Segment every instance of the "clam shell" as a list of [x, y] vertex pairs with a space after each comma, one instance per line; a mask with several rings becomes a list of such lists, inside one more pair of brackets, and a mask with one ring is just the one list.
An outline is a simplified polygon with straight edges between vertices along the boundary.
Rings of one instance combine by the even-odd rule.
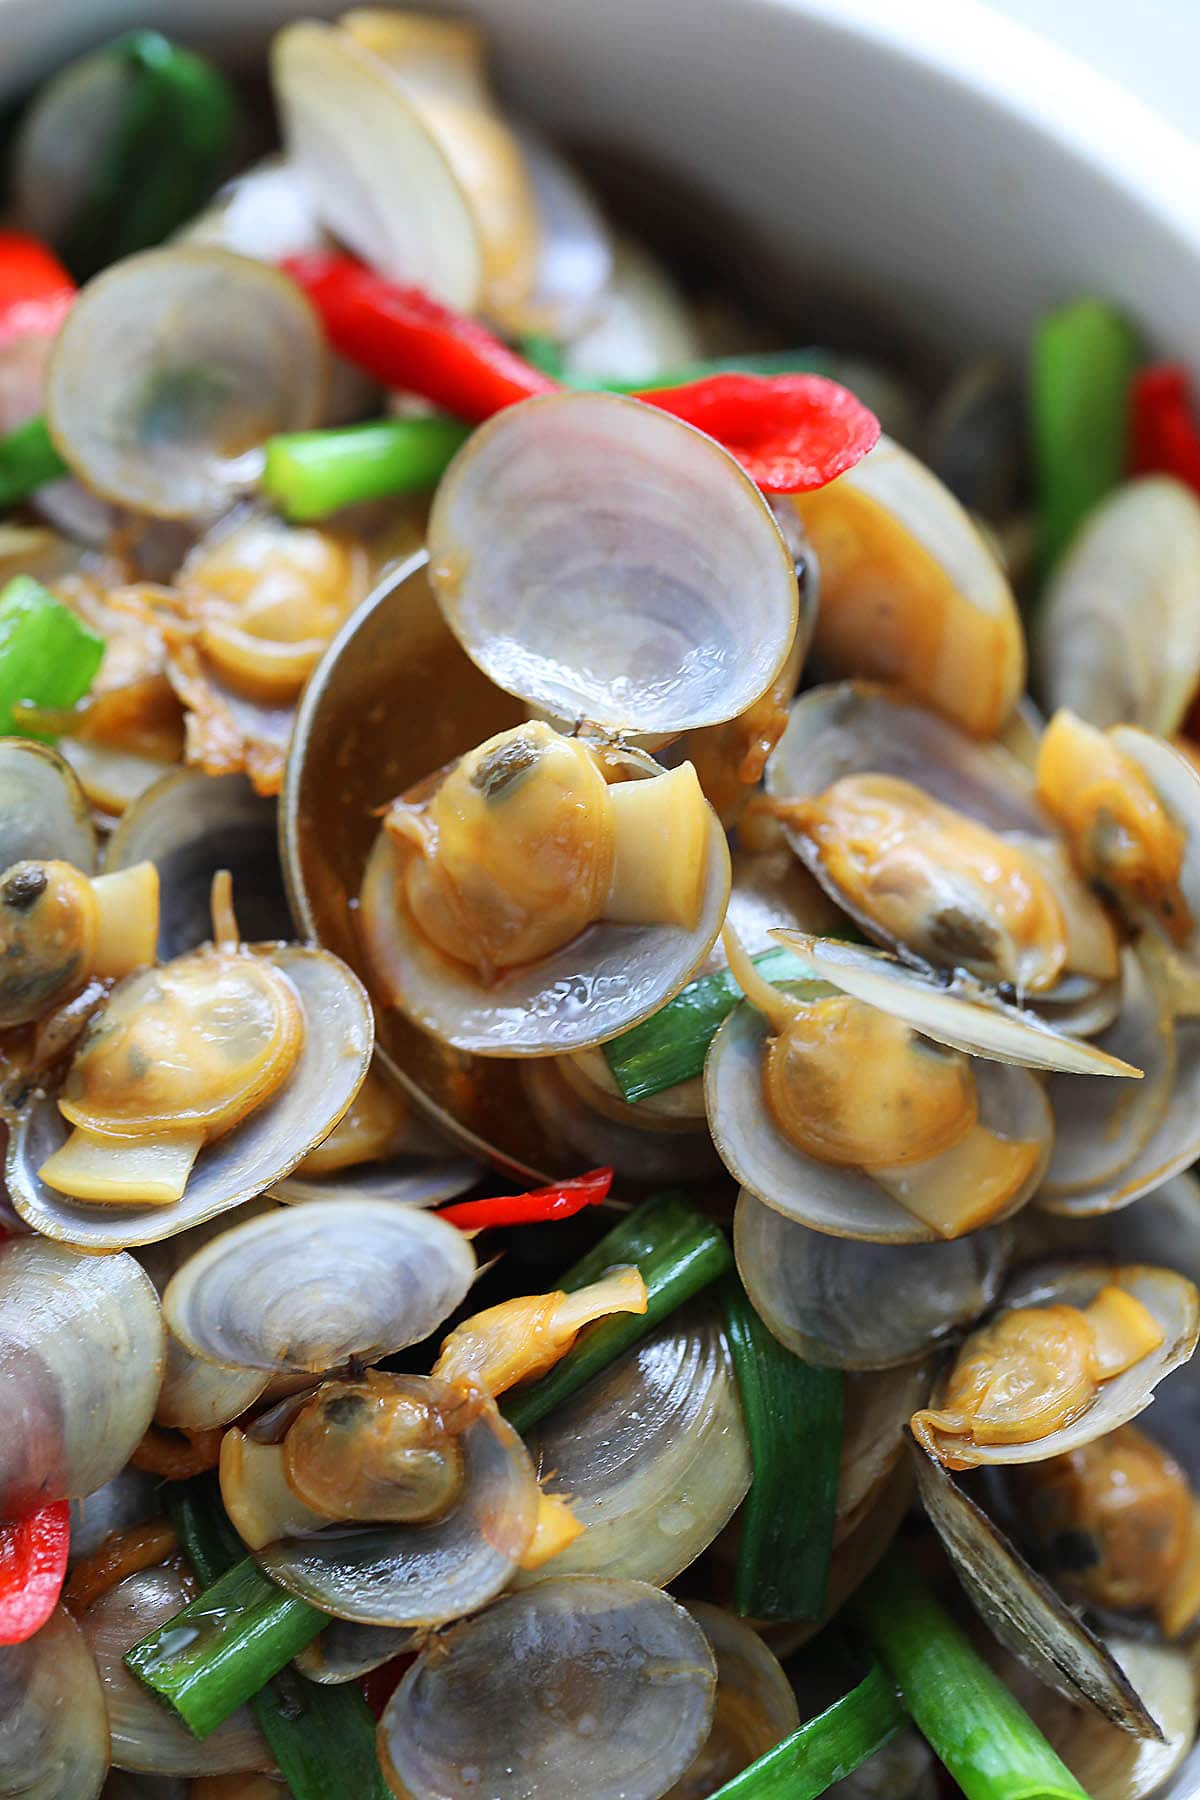
[[1159, 1737], [1158, 1728], [1133, 1686], [1102, 1641], [1076, 1616], [1046, 1580], [1035, 1571], [987, 1514], [936, 1460], [914, 1445], [913, 1450], [920, 1498], [974, 1607], [1003, 1645], [1056, 1692], [1095, 1711], [1125, 1732], [1151, 1739]]
[[480, 1056], [513, 1058], [552, 1055], [591, 1047], [621, 1033], [656, 1011], [695, 975], [722, 927], [730, 886], [730, 859], [724, 832], [710, 811], [704, 889], [699, 920], [692, 930], [673, 924], [633, 926], [598, 921], [555, 953], [505, 972], [486, 988], [471, 969], [444, 956], [410, 921], [400, 885], [404, 852], [381, 831], [365, 871], [360, 920], [377, 991], [431, 1035], [456, 1049]]
[[127, 1464], [112, 1479], [70, 1504], [70, 1537], [68, 1566], [91, 1555], [108, 1536], [155, 1517], [162, 1509], [162, 1496], [159, 1478]]
[[1192, 961], [1200, 957], [1200, 769], [1171, 745], [1142, 730], [1129, 726], [1117, 726], [1112, 732], [1113, 745], [1139, 768], [1172, 821], [1180, 828], [1184, 837], [1184, 856], [1179, 885], [1194, 924], [1183, 953]]
[[660, 258], [639, 241], [619, 234], [614, 242], [612, 271], [593, 315], [565, 344], [565, 370], [568, 378], [585, 383], [590, 379], [650, 382], [671, 369], [683, 368], [704, 353], [691, 305]]
[[397, 1656], [418, 1648], [418, 1632], [388, 1627], [357, 1624], [334, 1619], [294, 1660], [296, 1666], [308, 1679], [323, 1685], [340, 1685], [356, 1679]]
[[644, 1583], [576, 1576], [542, 1582], [528, 1591], [508, 1596], [422, 1655], [389, 1703], [380, 1725], [381, 1761], [395, 1790], [418, 1800], [437, 1800], [477, 1783], [481, 1793], [520, 1793], [528, 1800], [564, 1800], [564, 1793], [588, 1794], [590, 1800], [656, 1800], [690, 1766], [707, 1738], [713, 1717], [716, 1674], [714, 1657], [700, 1626], [671, 1598]]
[[113, 1763], [119, 1768], [165, 1775], [202, 1775], [273, 1768], [273, 1758], [247, 1707], [240, 1708], [200, 1742], [179, 1718], [122, 1665], [123, 1654], [153, 1630], [171, 1620], [187, 1603], [191, 1593], [179, 1570], [159, 1566], [131, 1575], [98, 1599], [84, 1615], [80, 1626], [96, 1661], [111, 1730]]
[[280, 1210], [222, 1232], [187, 1260], [167, 1284], [163, 1305], [170, 1328], [193, 1355], [236, 1368], [320, 1373], [355, 1360], [370, 1363], [428, 1336], [461, 1303], [475, 1274], [475, 1257], [464, 1235], [438, 1217], [383, 1201], [327, 1201]]
[[[1200, 1329], [1200, 1297], [1194, 1284], [1169, 1268], [1140, 1264], [1046, 1262], [1026, 1270], [1009, 1284], [1001, 1299], [1005, 1309], [1059, 1302], [1078, 1307], [1086, 1306], [1103, 1285], [1111, 1283], [1121, 1286], [1147, 1307], [1165, 1334], [1163, 1343], [1122, 1373], [1100, 1385], [1091, 1404], [1073, 1422], [1029, 1443], [973, 1444], [945, 1438], [946, 1452], [971, 1465], [1039, 1462], [1087, 1444], [1139, 1416], [1151, 1402], [1158, 1383], [1192, 1356]], [[938, 1406], [941, 1394], [935, 1390], [931, 1405]]]
[[844, 1384], [844, 1421], [836, 1506], [834, 1549], [853, 1534], [877, 1503], [904, 1455], [909, 1417], [927, 1399], [931, 1384], [931, 1364], [923, 1362], [880, 1372], [849, 1374]]
[[508, 1584], [535, 1531], [539, 1492], [532, 1464], [519, 1437], [497, 1413], [481, 1415], [461, 1436], [466, 1478], [458, 1503], [445, 1518], [429, 1524], [348, 1529], [340, 1525], [308, 1537], [285, 1538], [258, 1554], [259, 1566], [284, 1589], [335, 1617], [366, 1625], [425, 1626], [446, 1622], [476, 1611]]
[[97, 1800], [109, 1769], [109, 1734], [103, 1693], [93, 1659], [77, 1624], [58, 1606], [38, 1634], [21, 1644], [0, 1646], [0, 1794], [18, 1800]]
[[[48, 425], [60, 454], [91, 490], [114, 503], [164, 519], [215, 515], [246, 482], [243, 456], [275, 432], [309, 428], [319, 421], [326, 378], [326, 357], [321, 329], [312, 307], [294, 281], [262, 262], [210, 247], [178, 245], [127, 257], [87, 284], [57, 335], [47, 374], [45, 402]], [[129, 317], [138, 317], [140, 330], [129, 333]]]
[[0, 738], [0, 871], [22, 860], [57, 859], [67, 861], [88, 874], [95, 867], [96, 843], [91, 809], [74, 772], [54, 748], [31, 740]]
[[1161, 1728], [1164, 1741], [1132, 1737], [1090, 1715], [1058, 1706], [1043, 1692], [1025, 1699], [1035, 1722], [1093, 1800], [1147, 1800], [1152, 1793], [1164, 1800], [1192, 1800], [1200, 1770], [1200, 1753], [1194, 1749], [1197, 1721], [1194, 1672], [1189, 1658], [1180, 1650], [1123, 1638], [1105, 1637], [1105, 1643]]
[[541, 227], [534, 290], [527, 304], [527, 310], [560, 336], [573, 332], [597, 309], [614, 270], [613, 241], [600, 210], [571, 164], [541, 133], [525, 123], [516, 128]]
[[[572, 1085], [554, 1059], [531, 1059], [522, 1066], [522, 1080], [531, 1106], [550, 1141], [560, 1143], [562, 1158], [595, 1166], [611, 1166], [620, 1179], [643, 1184], [691, 1179], [718, 1171], [721, 1167], [706, 1129], [683, 1131], [647, 1106], [635, 1108], [613, 1100], [610, 1112], [590, 1106], [579, 1086]], [[624, 1109], [621, 1117], [614, 1116], [617, 1107]]]
[[425, 1207], [436, 1206], [466, 1191], [478, 1181], [482, 1172], [481, 1165], [467, 1158], [448, 1156], [444, 1150], [439, 1158], [431, 1160], [428, 1156], [397, 1156], [385, 1162], [357, 1164], [331, 1175], [307, 1177], [295, 1173], [273, 1184], [270, 1197], [291, 1206], [317, 1201], [384, 1201], [394, 1205]]
[[169, 1206], [95, 1205], [62, 1195], [41, 1180], [37, 1170], [65, 1140], [69, 1130], [52, 1097], [41, 1094], [23, 1111], [9, 1141], [7, 1177], [14, 1206], [23, 1219], [43, 1234], [93, 1252], [154, 1242], [204, 1222], [255, 1197], [285, 1175], [319, 1143], [348, 1108], [371, 1060], [373, 1033], [368, 999], [352, 972], [330, 954], [295, 944], [260, 949], [290, 978], [304, 1013], [305, 1037], [298, 1061], [283, 1088], [235, 1129], [201, 1151], [181, 1201]]
[[280, 872], [274, 803], [256, 795], [244, 775], [213, 777], [191, 768], [176, 768], [154, 783], [125, 813], [108, 843], [104, 867], [111, 872], [149, 859], [158, 867], [160, 882], [159, 957], [166, 960], [200, 946], [211, 938], [211, 881], [220, 868], [232, 872], [235, 903], [242, 935], [249, 943], [290, 938], [293, 930]]
[[676, 1317], [619, 1359], [528, 1436], [529, 1451], [551, 1490], [565, 1494], [586, 1531], [542, 1568], [518, 1578], [522, 1586], [569, 1574], [616, 1576], [667, 1585], [713, 1541], [745, 1497], [753, 1471], [731, 1356], [716, 1314], [702, 1307]]
[[0, 1373], [6, 1428], [0, 1436], [0, 1517], [16, 1517], [51, 1500], [86, 1496], [116, 1477], [151, 1422], [164, 1364], [164, 1331], [158, 1299], [148, 1278], [130, 1255], [84, 1257], [63, 1246], [30, 1236], [0, 1244]]
[[[720, 1156], [736, 1181], [762, 1202], [813, 1231], [883, 1245], [923, 1245], [935, 1242], [937, 1235], [861, 1170], [818, 1162], [793, 1145], [773, 1123], [762, 1096], [761, 1066], [768, 1025], [761, 1014], [744, 1002], [729, 1015], [713, 1039], [705, 1064], [705, 1092], [710, 1128]], [[1043, 1140], [1048, 1155], [1050, 1139], [1049, 1112], [1039, 1084], [1026, 1070], [998, 1062], [981, 1061], [975, 1066], [980, 1122], [1007, 1136]], [[1006, 1209], [1005, 1218], [1025, 1203], [1039, 1181], [1044, 1159]]]
[[961, 1333], [995, 1303], [1012, 1251], [1012, 1232], [1002, 1225], [957, 1240], [900, 1246], [859, 1242], [808, 1229], [743, 1189], [734, 1216], [734, 1247], [739, 1273], [756, 1311], [782, 1344], [809, 1363], [855, 1370], [885, 1369], [920, 1360], [932, 1348]]
[[717, 1661], [717, 1687], [714, 1718], [709, 1737], [690, 1768], [667, 1792], [663, 1800], [707, 1800], [725, 1783], [799, 1727], [801, 1720], [797, 1699], [785, 1672], [756, 1631], [727, 1611], [702, 1601], [688, 1601], [685, 1608], [701, 1628]]
[[588, 720], [606, 731], [669, 736], [736, 717], [769, 689], [788, 655], [799, 622], [795, 568], [768, 503], [731, 456], [711, 439], [654, 408], [622, 395], [577, 392], [545, 396], [506, 408], [473, 434], [438, 487], [429, 524], [430, 576], [445, 616], [464, 649], [494, 683], [552, 718]]

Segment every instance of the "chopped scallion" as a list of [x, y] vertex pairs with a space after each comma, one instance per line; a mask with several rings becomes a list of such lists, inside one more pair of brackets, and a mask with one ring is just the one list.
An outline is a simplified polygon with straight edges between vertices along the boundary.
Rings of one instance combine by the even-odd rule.
[[905, 1726], [906, 1719], [893, 1685], [878, 1663], [874, 1663], [865, 1678], [849, 1693], [791, 1734], [715, 1792], [711, 1800], [814, 1800], [836, 1782], [842, 1780], [883, 1747]]
[[0, 593], [0, 735], [22, 734], [13, 710], [21, 705], [51, 709], [71, 708], [87, 693], [103, 658], [104, 642], [46, 588], [27, 574], [13, 577]]
[[20, 504], [42, 486], [65, 475], [68, 468], [53, 443], [44, 417], [38, 414], [0, 439], [0, 511], [6, 511]]
[[385, 496], [425, 491], [434, 487], [452, 458], [470, 434], [470, 427], [439, 416], [375, 421], [347, 427], [276, 435], [267, 441], [262, 491], [288, 519], [299, 522], [321, 519], [348, 505]]

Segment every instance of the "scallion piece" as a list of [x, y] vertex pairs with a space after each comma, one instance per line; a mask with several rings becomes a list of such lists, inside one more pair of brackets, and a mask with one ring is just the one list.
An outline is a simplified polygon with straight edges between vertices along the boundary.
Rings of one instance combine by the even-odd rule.
[[[635, 1103], [702, 1074], [707, 1050], [719, 1026], [742, 998], [742, 991], [727, 969], [693, 980], [653, 1016], [605, 1044], [602, 1051], [624, 1100]], [[759, 953], [752, 958], [756, 968], [770, 982], [805, 980], [809, 973], [791, 952], [781, 947]]]
[[849, 1612], [896, 1683], [908, 1713], [969, 1800], [1087, 1800], [1086, 1794], [1002, 1681], [982, 1660], [901, 1553], [893, 1549], [849, 1604]]
[[775, 1619], [817, 1619], [824, 1607], [833, 1541], [842, 1438], [844, 1383], [841, 1371], [808, 1366], [776, 1340], [756, 1314], [735, 1274], [722, 1282], [722, 1301], [753, 1461], [753, 1481], [743, 1508], [734, 1587], [734, 1609], [740, 1616]]
[[795, 1731], [715, 1792], [711, 1800], [814, 1800], [836, 1782], [842, 1780], [883, 1747], [905, 1726], [906, 1719], [893, 1685], [878, 1663], [874, 1663], [865, 1678], [849, 1693]]
[[67, 467], [54, 445], [44, 418], [38, 414], [0, 439], [0, 511], [6, 511], [20, 504], [41, 487], [67, 474]]
[[1032, 345], [1030, 406], [1040, 554], [1045, 569], [1056, 561], [1088, 513], [1122, 480], [1126, 469], [1130, 385], [1139, 360], [1137, 339], [1131, 325], [1104, 301], [1084, 297], [1043, 316], [1036, 327]]
[[103, 658], [105, 643], [45, 587], [28, 575], [13, 576], [0, 593], [0, 734], [23, 734], [14, 716], [14, 709], [22, 704], [49, 709], [69, 709], [87, 693]]
[[375, 498], [431, 490], [470, 433], [470, 427], [439, 416], [375, 421], [347, 427], [276, 435], [267, 441], [262, 491], [290, 521], [303, 522], [324, 518], [346, 506]]
[[649, 1303], [645, 1315], [616, 1314], [587, 1327], [565, 1357], [537, 1382], [509, 1392], [500, 1408], [518, 1432], [524, 1433], [581, 1389], [587, 1382], [655, 1328], [660, 1321], [727, 1270], [733, 1262], [728, 1242], [719, 1229], [680, 1199], [668, 1195], [645, 1202], [607, 1234], [558, 1281], [568, 1293], [590, 1284], [615, 1265], [636, 1264], [645, 1280]]

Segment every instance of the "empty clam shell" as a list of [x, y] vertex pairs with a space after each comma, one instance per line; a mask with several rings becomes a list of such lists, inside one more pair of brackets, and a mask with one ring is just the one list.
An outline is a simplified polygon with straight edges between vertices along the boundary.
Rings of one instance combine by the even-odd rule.
[[1137, 1076], [1141, 1071], [1093, 1046], [1057, 1031], [1029, 1010], [1008, 1005], [989, 991], [964, 980], [946, 986], [887, 954], [832, 938], [814, 939], [792, 931], [772, 932], [811, 972], [813, 978], [830, 983], [849, 995], [897, 1016], [924, 1035], [975, 1057], [1035, 1069], [1084, 1075]]
[[1200, 503], [1186, 487], [1168, 477], [1152, 477], [1126, 483], [1094, 510], [1057, 567], [1040, 606], [1034, 642], [1038, 686], [1048, 712], [1065, 705], [1094, 725], [1105, 727], [1126, 721], [1165, 736], [1177, 730], [1193, 695], [1200, 670]]
[[181, 1201], [169, 1206], [91, 1204], [62, 1195], [42, 1181], [37, 1170], [66, 1139], [68, 1127], [51, 1096], [37, 1096], [23, 1112], [9, 1142], [7, 1177], [13, 1203], [23, 1219], [41, 1233], [93, 1252], [154, 1242], [208, 1220], [258, 1195], [287, 1173], [319, 1143], [348, 1108], [371, 1060], [373, 1033], [368, 999], [352, 971], [328, 953], [298, 945], [278, 945], [259, 950], [284, 970], [300, 1000], [305, 1028], [299, 1059], [283, 1087], [235, 1129], [201, 1150]]
[[462, 1301], [475, 1274], [475, 1257], [464, 1235], [438, 1217], [381, 1201], [322, 1202], [280, 1210], [221, 1233], [189, 1259], [170, 1281], [164, 1296], [165, 1314], [173, 1332], [192, 1353], [210, 1361], [247, 1369], [324, 1372], [355, 1359], [369, 1363], [428, 1336]]
[[529, 1437], [530, 1452], [552, 1490], [565, 1494], [586, 1531], [541, 1569], [521, 1578], [522, 1585], [565, 1574], [613, 1575], [664, 1584], [674, 1579], [721, 1531], [748, 1491], [752, 1470], [738, 1391], [727, 1344], [717, 1316], [702, 1306], [672, 1320], [591, 1381], [579, 1396], [558, 1409]]
[[[1121, 1373], [1099, 1385], [1091, 1402], [1073, 1421], [1033, 1441], [981, 1445], [943, 1437], [936, 1429], [930, 1434], [933, 1444], [962, 1465], [1028, 1463], [1055, 1457], [1102, 1436], [1137, 1417], [1149, 1405], [1159, 1382], [1192, 1356], [1200, 1329], [1200, 1297], [1194, 1284], [1170, 1268], [1139, 1264], [1048, 1262], [1028, 1268], [1010, 1282], [1001, 1298], [1004, 1310], [1056, 1302], [1084, 1308], [1104, 1286], [1114, 1283], [1145, 1305], [1163, 1332], [1163, 1342]], [[936, 1387], [931, 1404], [936, 1408], [941, 1395]]]
[[417, 1632], [389, 1627], [357, 1624], [334, 1619], [294, 1660], [297, 1668], [309, 1679], [323, 1685], [340, 1685], [358, 1678], [397, 1656], [418, 1648]]
[[561, 1145], [562, 1160], [582, 1161], [590, 1166], [610, 1166], [623, 1180], [646, 1183], [691, 1179], [720, 1169], [707, 1129], [684, 1130], [648, 1105], [633, 1107], [617, 1099], [608, 1100], [604, 1111], [596, 1109], [580, 1078], [573, 1083], [556, 1059], [531, 1059], [522, 1066], [522, 1079], [531, 1105], [550, 1142]]
[[674, 1600], [646, 1583], [577, 1576], [548, 1581], [504, 1599], [421, 1655], [390, 1701], [380, 1725], [381, 1758], [395, 1791], [417, 1800], [437, 1800], [475, 1785], [484, 1793], [550, 1800], [585, 1794], [592, 1800], [656, 1800], [694, 1762], [712, 1726], [716, 1680], [715, 1658], [699, 1625]]
[[588, 720], [605, 730], [667, 736], [735, 717], [768, 690], [787, 657], [799, 622], [795, 568], [770, 507], [730, 454], [702, 433], [641, 402], [619, 395], [570, 393], [534, 399], [506, 409], [476, 432], [455, 459], [437, 491], [429, 525], [430, 576], [447, 621], [471, 658], [501, 687], [551, 717]]
[[119, 1473], [151, 1421], [164, 1366], [164, 1332], [158, 1301], [149, 1279], [130, 1255], [83, 1257], [62, 1246], [32, 1236], [0, 1243], [0, 1379], [4, 1388], [6, 1428], [0, 1436], [0, 1517], [18, 1516], [49, 1500], [87, 1496]]
[[110, 1767], [108, 1723], [103, 1693], [93, 1658], [77, 1624], [58, 1606], [38, 1634], [20, 1644], [0, 1646], [0, 1716], [5, 1724], [0, 1736], [0, 1794], [13, 1800], [97, 1800]]
[[[744, 1002], [729, 1015], [714, 1038], [705, 1063], [705, 1094], [710, 1127], [720, 1156], [734, 1179], [762, 1202], [816, 1232], [883, 1245], [925, 1245], [938, 1235], [862, 1170], [817, 1161], [795, 1146], [776, 1126], [763, 1099], [762, 1059], [769, 1028], [764, 1017]], [[1002, 1136], [1042, 1143], [1045, 1151], [1004, 1211], [1005, 1218], [1024, 1204], [1036, 1187], [1050, 1149], [1050, 1115], [1040, 1085], [1027, 1070], [996, 1062], [980, 1061], [974, 1067], [980, 1123]], [[914, 973], [896, 964], [904, 976]]]
[[668, 1791], [663, 1800], [704, 1800], [801, 1725], [799, 1706], [788, 1677], [756, 1631], [725, 1610], [701, 1601], [688, 1601], [687, 1610], [703, 1630], [717, 1662], [717, 1686], [713, 1724], [706, 1742], [690, 1768]]
[[163, 961], [198, 947], [211, 937], [211, 881], [220, 868], [231, 871], [240, 927], [248, 942], [290, 938], [293, 930], [280, 872], [274, 804], [255, 794], [245, 776], [210, 777], [196, 769], [176, 768], [157, 781], [129, 807], [110, 838], [105, 855], [105, 870], [121, 869], [148, 859], [157, 865], [160, 882], [159, 954]]
[[913, 1446], [920, 1498], [976, 1610], [1007, 1649], [1057, 1692], [1096, 1711], [1124, 1731], [1152, 1739], [1160, 1734], [1140, 1697], [1104, 1644], [1072, 1611], [1049, 1584], [1025, 1560], [1003, 1532], [938, 1461]]
[[883, 1369], [919, 1360], [933, 1347], [967, 1327], [995, 1303], [1011, 1253], [1012, 1235], [1003, 1225], [948, 1242], [908, 1245], [862, 1243], [807, 1228], [743, 1189], [734, 1218], [734, 1246], [739, 1272], [754, 1307], [779, 1342], [809, 1363], [858, 1370]]
[[[46, 414], [56, 446], [75, 474], [104, 498], [160, 518], [215, 515], [247, 481], [243, 458], [274, 432], [305, 429], [319, 420], [326, 378], [326, 357], [320, 325], [304, 294], [287, 276], [262, 262], [205, 246], [176, 246], [127, 257], [86, 285], [58, 334], [46, 378]], [[140, 322], [136, 334], [127, 329], [131, 316]]]
[[38, 742], [14, 738], [0, 739], [0, 871], [24, 860], [60, 859], [89, 874], [94, 867], [96, 851], [91, 809], [74, 772], [56, 750]]
[[1200, 1768], [1200, 1753], [1193, 1749], [1197, 1720], [1194, 1674], [1188, 1657], [1181, 1650], [1108, 1635], [1102, 1639], [1159, 1726], [1162, 1738], [1135, 1737], [1100, 1719], [1094, 1712], [1066, 1706], [1044, 1688], [1020, 1681], [1010, 1683], [1053, 1749], [1060, 1755], [1091, 1800], [1146, 1800], [1153, 1794], [1164, 1800], [1191, 1800]]
[[179, 1718], [122, 1665], [125, 1652], [185, 1607], [191, 1594], [179, 1570], [160, 1566], [127, 1577], [91, 1605], [80, 1623], [98, 1669], [111, 1731], [113, 1762], [117, 1767], [166, 1775], [200, 1775], [272, 1768], [273, 1758], [247, 1707], [239, 1709], [200, 1742]]
[[599, 921], [551, 955], [504, 971], [492, 985], [483, 987], [474, 971], [442, 954], [411, 920], [403, 893], [404, 850], [382, 831], [365, 867], [360, 920], [376, 991], [432, 1035], [457, 1049], [485, 1057], [525, 1057], [553, 1055], [591, 1047], [638, 1023], [662, 1006], [696, 973], [721, 929], [730, 888], [730, 860], [724, 832], [710, 811], [703, 894], [698, 921], [692, 930], [677, 924], [629, 925]]
[[480, 1164], [464, 1157], [453, 1156], [443, 1144], [435, 1154], [400, 1155], [380, 1163], [363, 1163], [330, 1175], [309, 1177], [294, 1173], [272, 1185], [271, 1197], [291, 1206], [310, 1202], [354, 1200], [383, 1201], [396, 1205], [423, 1207], [436, 1206], [466, 1191], [478, 1181], [482, 1172]]
[[339, 1525], [325, 1533], [283, 1539], [259, 1553], [258, 1563], [280, 1586], [337, 1618], [363, 1624], [402, 1627], [438, 1624], [473, 1612], [506, 1587], [534, 1534], [539, 1491], [532, 1464], [519, 1436], [492, 1410], [477, 1418], [460, 1437], [466, 1471], [463, 1490], [452, 1511], [441, 1520], [421, 1525], [383, 1525], [351, 1530]]

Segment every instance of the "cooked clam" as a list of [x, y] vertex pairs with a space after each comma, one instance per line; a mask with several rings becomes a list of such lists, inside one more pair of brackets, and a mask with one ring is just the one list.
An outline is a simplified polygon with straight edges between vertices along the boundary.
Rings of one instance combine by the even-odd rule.
[[69, 863], [84, 874], [90, 874], [96, 861], [95, 833], [90, 808], [77, 779], [60, 754], [48, 745], [23, 739], [5, 738], [0, 739], [0, 866], [6, 869], [20, 862], [54, 859]]
[[1012, 1251], [1011, 1233], [1001, 1225], [951, 1242], [908, 1245], [872, 1244], [813, 1230], [742, 1190], [734, 1219], [734, 1246], [739, 1272], [756, 1311], [779, 1340], [807, 1362], [856, 1370], [882, 1369], [919, 1360], [932, 1348], [971, 1324], [994, 1304]]
[[158, 927], [159, 876], [153, 864], [144, 862], [123, 871], [91, 878], [66, 861], [43, 859], [18, 861], [0, 872], [0, 957], [4, 971], [0, 987], [0, 1028], [33, 1023], [80, 992], [90, 980], [117, 980], [154, 960]]
[[148, 1278], [128, 1254], [91, 1258], [33, 1236], [0, 1243], [0, 1354], [8, 1425], [0, 1440], [0, 1516], [18, 1516], [51, 1499], [87, 1496], [117, 1475], [151, 1421], [164, 1365], [163, 1325], [157, 1298]]
[[538, 217], [538, 252], [533, 288], [525, 308], [540, 326], [563, 335], [574, 334], [603, 306], [614, 269], [614, 252], [611, 234], [591, 194], [568, 160], [533, 127], [522, 123], [517, 131]]
[[626, 382], [655, 380], [665, 371], [685, 368], [704, 352], [688, 302], [662, 260], [642, 243], [628, 236], [618, 236], [613, 244], [610, 275], [587, 319], [571, 333], [564, 347], [564, 368], [569, 377], [582, 382], [618, 378]]
[[1200, 1301], [1192, 1282], [1164, 1267], [1096, 1263], [1048, 1263], [1026, 1271], [1005, 1290], [1002, 1309], [962, 1346], [954, 1365], [936, 1389], [930, 1409], [914, 1415], [911, 1427], [924, 1449], [951, 1468], [1032, 1462], [1066, 1453], [1132, 1420], [1150, 1403], [1156, 1384], [1192, 1355], [1200, 1328]]
[[993, 734], [1012, 710], [1024, 684], [1026, 651], [1015, 601], [993, 552], [947, 488], [913, 456], [885, 437], [847, 476], [816, 492], [792, 497], [822, 570], [822, 601], [814, 645], [815, 656], [833, 675], [858, 675], [894, 682], [980, 738]]
[[703, 1800], [801, 1725], [797, 1698], [780, 1664], [753, 1629], [721, 1608], [692, 1600], [686, 1609], [702, 1628], [717, 1661], [717, 1686], [713, 1722], [707, 1741], [688, 1771], [668, 1791], [663, 1800]]
[[425, 1651], [389, 1703], [380, 1725], [381, 1758], [394, 1792], [414, 1800], [432, 1800], [464, 1789], [464, 1770], [480, 1791], [524, 1795], [529, 1800], [562, 1800], [577, 1794], [593, 1800], [657, 1800], [692, 1764], [711, 1730], [716, 1682], [715, 1660], [701, 1627], [666, 1594], [641, 1582], [577, 1576], [547, 1582], [503, 1600]]
[[334, 1619], [294, 1660], [298, 1669], [309, 1679], [321, 1685], [342, 1685], [419, 1646], [417, 1632], [395, 1628], [356, 1624]]
[[7, 1800], [97, 1800], [110, 1766], [108, 1724], [104, 1696], [89, 1648], [75, 1622], [60, 1606], [37, 1634], [22, 1644], [0, 1646], [0, 1716], [5, 1724], [0, 1736], [0, 1794]]
[[652, 1102], [629, 1105], [615, 1092], [589, 1078], [590, 1067], [582, 1072], [573, 1057], [530, 1060], [522, 1066], [522, 1083], [532, 1109], [550, 1144], [564, 1160], [612, 1167], [620, 1180], [641, 1184], [696, 1178], [719, 1171], [720, 1164], [703, 1121], [703, 1097], [698, 1083], [687, 1083], [656, 1098], [677, 1103], [686, 1110], [676, 1119]]
[[[206, 517], [219, 512], [246, 480], [243, 458], [274, 432], [307, 428], [318, 421], [325, 382], [325, 354], [319, 324], [304, 295], [286, 276], [260, 262], [212, 248], [178, 246], [128, 257], [87, 285], [59, 333], [48, 371], [46, 404], [49, 426], [64, 460], [91, 489], [118, 504], [164, 518]], [[131, 315], [140, 320], [137, 334], [127, 330]]]

